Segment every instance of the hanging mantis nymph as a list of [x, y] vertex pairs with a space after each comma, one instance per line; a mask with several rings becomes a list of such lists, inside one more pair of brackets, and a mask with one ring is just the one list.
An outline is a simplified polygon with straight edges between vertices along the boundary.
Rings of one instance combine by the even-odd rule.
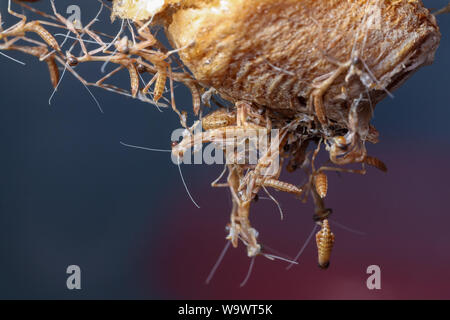
[[322, 225], [320, 231], [316, 235], [316, 241], [318, 252], [318, 264], [320, 268], [325, 269], [329, 267], [330, 263], [330, 259], [332, 251], [334, 245], [335, 237], [331, 231], [329, 223], [327, 219], [324, 219], [321, 223]]

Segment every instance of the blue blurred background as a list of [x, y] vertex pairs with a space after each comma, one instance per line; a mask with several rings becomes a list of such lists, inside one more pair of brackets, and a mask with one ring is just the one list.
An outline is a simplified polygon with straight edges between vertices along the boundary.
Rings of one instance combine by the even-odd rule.
[[[182, 168], [191, 192], [202, 208], [197, 209], [187, 196], [175, 165], [170, 160], [170, 154], [131, 149], [120, 145], [120, 141], [142, 146], [169, 149], [171, 131], [180, 126], [177, 116], [170, 110], [159, 112], [154, 106], [94, 88], [93, 92], [105, 111], [101, 114], [86, 89], [68, 72], [49, 106], [48, 100], [52, 92], [45, 64], [17, 52], [6, 52], [27, 63], [25, 67], [0, 56], [0, 299], [92, 298], [133, 299], [341, 299], [350, 298], [365, 299], [450, 298], [450, 212], [447, 201], [450, 196], [450, 141], [450, 14], [438, 17], [443, 38], [434, 65], [423, 68], [395, 92], [395, 98], [385, 100], [378, 105], [373, 122], [382, 135], [379, 145], [368, 145], [369, 152], [384, 160], [390, 169], [387, 175], [372, 169], [366, 176], [330, 175], [330, 190], [327, 205], [334, 209], [332, 220], [366, 234], [356, 234], [335, 226], [336, 243], [330, 268], [324, 272], [317, 267], [315, 244], [311, 242], [300, 259], [300, 264], [286, 271], [287, 264], [258, 258], [249, 282], [242, 289], [238, 286], [247, 273], [249, 262], [243, 246], [229, 251], [209, 285], [203, 284], [224, 245], [225, 229], [231, 207], [228, 191], [210, 188], [210, 183], [223, 170], [221, 166], [186, 166]], [[252, 222], [260, 232], [262, 242], [290, 256], [295, 256], [312, 229], [312, 208], [289, 196], [273, 193], [282, 205], [286, 219], [281, 222], [275, 203], [261, 200], [252, 207]], [[68, 5], [77, 3], [82, 9], [82, 21], [86, 23], [95, 16], [99, 7], [96, 1], [56, 1], [62, 14]], [[82, 290], [66, 289], [66, 267], [73, 264], [81, 266]], [[366, 286], [367, 266], [380, 265], [382, 290], [369, 291]], [[176, 91], [178, 107], [187, 110], [191, 108], [191, 100], [187, 90], [179, 86]], [[88, 79], [99, 79], [100, 64], [79, 68]], [[101, 22], [111, 34], [120, 29], [118, 20], [111, 27], [107, 11], [100, 16]], [[1, 0], [0, 8], [7, 26], [16, 20], [7, 15], [7, 1]], [[448, 1], [426, 1], [427, 7], [442, 8]], [[286, 180], [299, 183], [301, 175], [285, 175]], [[128, 85], [128, 78], [123, 73], [119, 81], [124, 88]], [[48, 1], [34, 5], [49, 12]]]

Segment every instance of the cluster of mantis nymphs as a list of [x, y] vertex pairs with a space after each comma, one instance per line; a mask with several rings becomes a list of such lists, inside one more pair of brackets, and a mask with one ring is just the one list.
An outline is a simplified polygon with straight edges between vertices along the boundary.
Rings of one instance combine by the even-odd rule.
[[[24, 8], [45, 19], [28, 21], [26, 16], [13, 10], [9, 1], [8, 12], [20, 20], [8, 28], [0, 27], [0, 52], [8, 50], [18, 51], [34, 56], [47, 63], [52, 84], [56, 92], [61, 79], [61, 70], [70, 72], [86, 87], [98, 87], [154, 104], [157, 108], [170, 106], [179, 115], [181, 123], [187, 133], [181, 141], [172, 142], [172, 154], [180, 159], [193, 147], [195, 141], [214, 143], [223, 149], [226, 162], [224, 173], [229, 173], [226, 182], [220, 183], [220, 176], [211, 186], [229, 188], [233, 204], [227, 239], [235, 248], [239, 241], [246, 245], [249, 258], [259, 255], [274, 258], [264, 251], [258, 240], [258, 233], [250, 224], [249, 215], [251, 203], [258, 199], [258, 192], [265, 191], [274, 202], [268, 188], [293, 194], [305, 202], [311, 195], [315, 206], [314, 220], [322, 227], [316, 236], [320, 267], [327, 268], [334, 240], [328, 218], [332, 210], [325, 207], [324, 200], [327, 194], [327, 171], [351, 172], [365, 174], [365, 163], [386, 172], [386, 166], [378, 159], [367, 155], [365, 141], [376, 143], [378, 134], [372, 125], [362, 139], [358, 123], [358, 99], [354, 102], [349, 113], [347, 126], [327, 126], [325, 116], [313, 111], [287, 116], [267, 108], [243, 101], [234, 101], [233, 106], [224, 106], [213, 88], [205, 88], [189, 73], [173, 53], [179, 49], [170, 52], [155, 38], [150, 20], [145, 22], [123, 20], [120, 30], [115, 37], [97, 31], [93, 28], [97, 17], [83, 27], [79, 21], [70, 21], [58, 13], [55, 3], [51, 0], [52, 14], [41, 12], [21, 2], [16, 2]], [[279, 132], [277, 139], [271, 138], [255, 165], [236, 160], [236, 150], [225, 146], [232, 144], [238, 145], [248, 137], [248, 132], [270, 132], [275, 129]], [[193, 126], [187, 126], [187, 112], [178, 110], [174, 99], [173, 82], [181, 82], [190, 89], [193, 99], [193, 112], [201, 122], [204, 132], [194, 133]], [[88, 82], [74, 69], [83, 62], [98, 62], [115, 65], [115, 69], [95, 82]], [[278, 180], [284, 163], [289, 173], [298, 169], [306, 172], [308, 179], [303, 185], [296, 185]], [[322, 146], [329, 152], [330, 163], [340, 165], [355, 163], [362, 164], [358, 170], [325, 165], [316, 168], [315, 161]], [[124, 89], [107, 83], [112, 76], [124, 69], [130, 78], [130, 88]], [[211, 108], [212, 103], [219, 107], [202, 117], [203, 106]], [[354, 69], [355, 64], [342, 66], [342, 71], [353, 68], [351, 72], [357, 74]], [[47, 31], [50, 27], [62, 30], [62, 34]], [[268, 170], [276, 161], [279, 165], [276, 170]], [[163, 97], [169, 82], [169, 98]], [[316, 104], [320, 105], [320, 94], [317, 94]], [[319, 93], [327, 88], [318, 88]], [[228, 141], [231, 132], [233, 141]], [[74, 48], [81, 53], [76, 55]], [[62, 41], [56, 41], [58, 35]], [[101, 8], [108, 5], [101, 3]], [[150, 75], [149, 80], [143, 80]], [[311, 149], [312, 144], [317, 145]]]

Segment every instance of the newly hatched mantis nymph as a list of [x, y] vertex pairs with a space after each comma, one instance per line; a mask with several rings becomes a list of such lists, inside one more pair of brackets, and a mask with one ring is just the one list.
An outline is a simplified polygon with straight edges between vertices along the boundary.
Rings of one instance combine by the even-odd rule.
[[334, 245], [335, 237], [330, 228], [329, 221], [325, 218], [321, 223], [321, 227], [320, 231], [316, 235], [316, 242], [318, 250], [318, 264], [320, 268], [325, 269], [329, 267], [330, 263], [330, 259], [332, 250]]

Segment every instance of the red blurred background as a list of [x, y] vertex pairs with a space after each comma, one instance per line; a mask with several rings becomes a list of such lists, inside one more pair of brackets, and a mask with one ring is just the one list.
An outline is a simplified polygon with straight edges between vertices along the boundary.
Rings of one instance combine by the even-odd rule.
[[[383, 157], [390, 171], [386, 175], [372, 168], [366, 176], [344, 174], [340, 176], [330, 173], [329, 178], [329, 194], [326, 202], [333, 210], [331, 225], [336, 238], [331, 264], [329, 270], [322, 270], [317, 267], [317, 253], [314, 240], [310, 242], [296, 266], [286, 271], [287, 262], [271, 261], [261, 256], [256, 259], [250, 279], [242, 289], [239, 285], [246, 275], [250, 261], [242, 244], [236, 249], [230, 249], [209, 285], [205, 285], [205, 280], [225, 243], [225, 226], [231, 206], [227, 190], [211, 189], [197, 182], [191, 187], [191, 191], [198, 199], [201, 209], [184, 200], [168, 203], [162, 210], [170, 215], [162, 226], [159, 250], [149, 257], [148, 263], [154, 264], [158, 260], [157, 278], [159, 286], [171, 297], [194, 299], [428, 299], [450, 299], [450, 276], [447, 271], [450, 265], [450, 234], [448, 230], [450, 223], [450, 212], [447, 208], [450, 188], [448, 184], [450, 155], [449, 151], [435, 148], [417, 150], [406, 146], [392, 147], [384, 145]], [[296, 199], [276, 192], [271, 193], [281, 202], [285, 218], [282, 222], [276, 204], [268, 200], [260, 200], [252, 206], [251, 215], [252, 223], [259, 232], [261, 242], [290, 256], [294, 257], [312, 230], [312, 208]], [[369, 276], [366, 272], [368, 265], [378, 265], [381, 269], [381, 290], [367, 290], [366, 281]], [[339, 227], [333, 221], [359, 231], [355, 233]], [[182, 197], [182, 186], [176, 189], [177, 197]], [[430, 162], [430, 153], [438, 155]]]

